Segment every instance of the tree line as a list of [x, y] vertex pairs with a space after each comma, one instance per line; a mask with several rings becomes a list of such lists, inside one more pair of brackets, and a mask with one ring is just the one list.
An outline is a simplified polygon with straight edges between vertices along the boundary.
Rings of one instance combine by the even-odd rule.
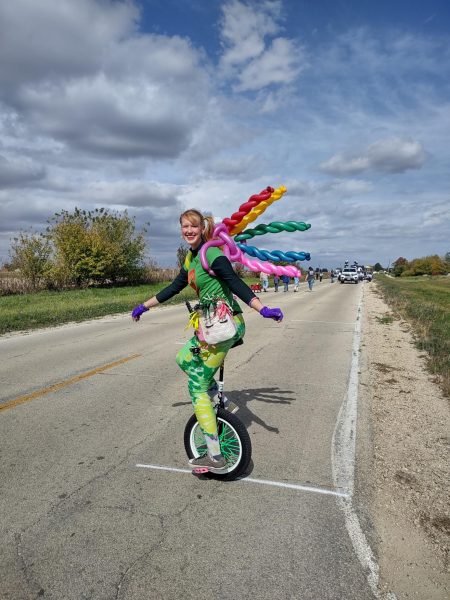
[[394, 276], [399, 277], [416, 276], [431, 275], [429, 276], [443, 275], [450, 272], [450, 252], [447, 252], [445, 256], [441, 257], [437, 255], [433, 255], [414, 259], [410, 261], [403, 257], [399, 257], [393, 264], [392, 272]]
[[[122, 213], [104, 208], [87, 211], [75, 208], [73, 212], [64, 210], [53, 215], [48, 221], [48, 226], [43, 233], [22, 232], [11, 242], [9, 270], [17, 270], [32, 290], [39, 289], [62, 289], [70, 287], [82, 287], [95, 284], [136, 283], [148, 280], [149, 269], [158, 270], [153, 261], [145, 261], [146, 245], [145, 237], [146, 229], [136, 230], [135, 218], [130, 218], [126, 210]], [[437, 275], [450, 272], [450, 251], [443, 258], [435, 255], [410, 260], [400, 257], [393, 263], [392, 273], [396, 276]], [[181, 244], [176, 253], [176, 261], [180, 268], [183, 264], [188, 248]], [[374, 271], [384, 270], [380, 263], [375, 263]], [[244, 276], [242, 265], [237, 265], [238, 275]]]
[[103, 208], [87, 211], [76, 208], [73, 212], [64, 211], [57, 213], [49, 219], [46, 231], [42, 233], [22, 232], [13, 240], [11, 245], [9, 270], [18, 270], [21, 276], [28, 281], [33, 289], [61, 289], [69, 287], [81, 287], [93, 284], [116, 283], [120, 281], [137, 282], [143, 278], [146, 244], [144, 235], [146, 230], [136, 231], [135, 220], [129, 217], [127, 212], [121, 213]]

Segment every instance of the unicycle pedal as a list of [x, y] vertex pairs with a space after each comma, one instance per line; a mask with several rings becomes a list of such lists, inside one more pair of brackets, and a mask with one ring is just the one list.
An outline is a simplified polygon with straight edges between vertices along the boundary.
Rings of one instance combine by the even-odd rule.
[[192, 473], [196, 475], [198, 475], [205, 474], [209, 472], [209, 468], [207, 467], [195, 467], [192, 469]]

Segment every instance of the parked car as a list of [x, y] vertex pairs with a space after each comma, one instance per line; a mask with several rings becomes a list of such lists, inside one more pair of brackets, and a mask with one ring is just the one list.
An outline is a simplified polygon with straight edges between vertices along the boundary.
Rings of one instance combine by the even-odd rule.
[[358, 284], [359, 280], [358, 273], [356, 269], [354, 268], [348, 268], [343, 270], [339, 277], [339, 280], [342, 284], [346, 282], [354, 283]]

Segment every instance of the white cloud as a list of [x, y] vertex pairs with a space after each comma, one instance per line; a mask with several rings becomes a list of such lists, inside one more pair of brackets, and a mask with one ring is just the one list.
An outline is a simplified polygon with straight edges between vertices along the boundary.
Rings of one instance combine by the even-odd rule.
[[420, 169], [426, 161], [426, 153], [421, 143], [412, 139], [400, 138], [386, 138], [378, 141], [370, 145], [364, 150], [355, 155], [337, 153], [326, 161], [322, 162], [318, 167], [322, 172], [333, 175], [342, 176], [352, 175], [366, 172], [370, 170], [387, 173], [402, 173], [411, 169]]
[[[295, 41], [286, 37], [273, 37], [282, 30], [279, 23], [281, 2], [268, 2], [252, 5], [247, 4], [238, 0], [233, 0], [224, 5], [223, 9], [222, 36], [224, 50], [221, 60], [221, 66], [224, 76], [228, 78], [233, 82], [234, 88], [237, 92], [257, 91], [272, 85], [286, 85], [294, 81], [306, 64], [304, 53], [300, 45]], [[274, 39], [266, 40], [269, 36]]]
[[[146, 8], [141, 0], [18, 0], [0, 3], [0, 226], [0, 260], [7, 256], [9, 238], [23, 228], [45, 226], [46, 219], [61, 209], [107, 207], [128, 210], [138, 223], [151, 222], [148, 236], [151, 255], [164, 264], [174, 264], [174, 253], [179, 241], [178, 215], [190, 206], [214, 213], [217, 218], [229, 217], [248, 197], [269, 185], [287, 184], [288, 194], [264, 213], [257, 222], [286, 219], [310, 221], [312, 228], [304, 235], [266, 236], [261, 247], [310, 250], [315, 265], [322, 259], [337, 265], [343, 257], [384, 262], [391, 255], [415, 256], [448, 250], [448, 183], [450, 103], [450, 45], [446, 38], [405, 31], [360, 29], [337, 34], [320, 30], [306, 41], [299, 36], [296, 19], [288, 19], [295, 3], [263, 0], [225, 0], [215, 5], [222, 17], [219, 23], [212, 23], [207, 36], [197, 37], [204, 2], [192, 16], [191, 38], [156, 34], [144, 30], [150, 20], [140, 20], [139, 5]], [[202, 41], [220, 35], [221, 53], [201, 47]], [[157, 13], [152, 14], [152, 27], [159, 27]], [[376, 175], [402, 173], [401, 179]]]
[[6, 158], [0, 155], [0, 189], [5, 188], [13, 187], [17, 188], [21, 187], [25, 187], [44, 179], [46, 172], [45, 168], [40, 164], [25, 157]]
[[449, 238], [448, 229], [450, 221], [450, 199], [448, 196], [446, 199], [437, 203], [430, 208], [425, 210], [423, 216], [423, 225], [426, 227], [433, 227], [444, 232], [447, 230], [446, 236], [447, 242]]
[[127, 179], [127, 180], [106, 181], [92, 182], [88, 183], [84, 189], [78, 191], [78, 197], [84, 201], [103, 206], [108, 205], [118, 205], [124, 208], [149, 208], [156, 209], [174, 207], [178, 210], [182, 208], [177, 199], [180, 193], [181, 186], [149, 181]]
[[335, 195], [348, 197], [349, 196], [365, 194], [369, 193], [374, 189], [371, 183], [363, 180], [350, 179], [346, 180], [337, 180], [321, 185], [319, 189], [324, 192], [329, 192]]
[[424, 164], [426, 160], [426, 154], [422, 144], [420, 142], [410, 139], [391, 138], [378, 141], [368, 147], [367, 154], [371, 168], [381, 171], [395, 173], [400, 173], [410, 169], [420, 169]]
[[302, 56], [301, 50], [297, 48], [296, 44], [290, 40], [281, 38], [275, 38], [265, 52], [244, 66], [239, 76], [238, 82], [234, 88], [238, 91], [255, 91], [273, 84], [278, 85], [286, 85], [294, 81], [302, 70], [300, 64]]
[[195, 115], [194, 106], [185, 106], [185, 111], [179, 111], [179, 103], [174, 93], [144, 82], [135, 82], [124, 85], [120, 81], [108, 79], [100, 74], [94, 78], [72, 81], [62, 87], [51, 84], [22, 92], [20, 100], [22, 111], [26, 113], [30, 124], [40, 133], [60, 140], [73, 147], [104, 155], [119, 156], [140, 156], [163, 157], [176, 156], [188, 146], [193, 126], [192, 119]]
[[136, 7], [132, 3], [79, 0], [72, 2], [68, 0], [61, 0], [56, 3], [52, 0], [14, 0], [14, 2], [0, 2], [0, 80], [4, 94], [22, 84], [29, 85], [47, 78], [60, 79], [83, 76], [96, 72], [102, 64], [109, 53], [120, 40], [133, 32], [138, 14]]
[[338, 153], [319, 165], [320, 170], [325, 173], [340, 176], [353, 175], [361, 173], [369, 169], [370, 164], [367, 156], [356, 156], [358, 157], [342, 155]]
[[240, 65], [261, 55], [265, 48], [264, 38], [268, 35], [275, 35], [280, 29], [274, 18], [274, 9], [279, 7], [279, 2], [261, 4], [258, 9], [238, 0], [233, 0], [223, 5], [223, 12], [222, 29], [221, 33], [225, 49], [221, 61], [224, 68]]
[[259, 168], [261, 163], [266, 161], [262, 156], [248, 154], [243, 156], [239, 155], [231, 156], [225, 156], [216, 158], [205, 164], [204, 171], [206, 177], [217, 177], [225, 179], [232, 179], [244, 181], [250, 176], [251, 178]]
[[106, 156], [143, 156], [155, 158], [175, 157], [188, 148], [196, 128], [208, 110], [210, 93], [209, 75], [202, 64], [204, 55], [192, 47], [188, 40], [180, 38], [137, 34], [135, 24], [138, 13], [133, 3], [81, 0], [75, 4], [69, 0], [60, 0], [57, 4], [44, 0], [37, 5], [29, 0], [18, 0], [16, 3], [0, 3], [0, 79], [3, 102], [37, 135], [45, 136], [80, 150]]

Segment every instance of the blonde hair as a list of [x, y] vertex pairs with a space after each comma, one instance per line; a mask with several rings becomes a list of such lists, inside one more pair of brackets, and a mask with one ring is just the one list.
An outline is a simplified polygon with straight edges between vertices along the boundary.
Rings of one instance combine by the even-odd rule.
[[181, 214], [179, 219], [181, 224], [183, 218], [187, 218], [192, 224], [198, 225], [202, 224], [202, 236], [207, 242], [212, 238], [215, 225], [213, 216], [209, 215], [204, 216], [201, 212], [195, 209], [188, 209]]

